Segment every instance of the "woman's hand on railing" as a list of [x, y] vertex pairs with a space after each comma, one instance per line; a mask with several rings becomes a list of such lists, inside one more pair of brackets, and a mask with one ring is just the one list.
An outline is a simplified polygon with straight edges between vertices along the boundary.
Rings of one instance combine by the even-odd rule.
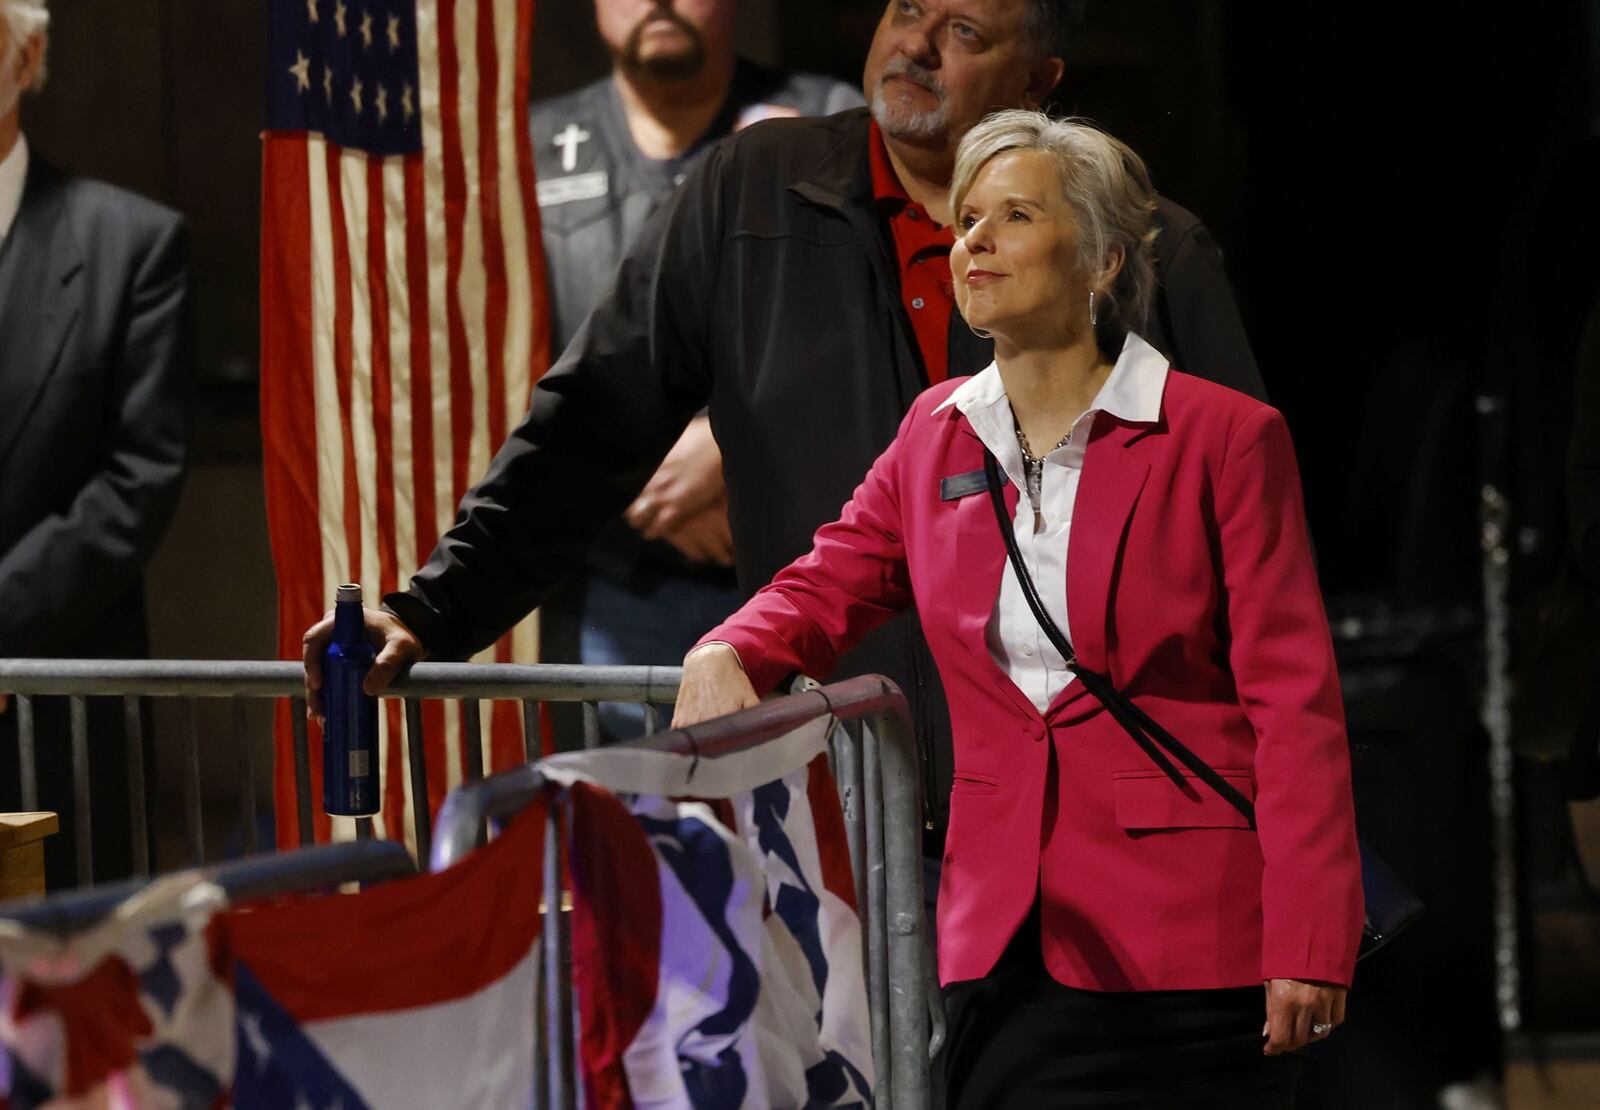
[[[426, 658], [428, 654], [418, 639], [405, 624], [389, 612], [365, 607], [363, 611], [364, 629], [368, 640], [378, 652], [363, 685], [364, 692], [372, 697], [382, 694], [401, 670]], [[330, 609], [303, 637], [303, 657], [306, 680], [307, 716], [320, 720], [323, 715], [320, 694], [322, 683], [321, 664], [323, 653], [333, 636], [334, 611]]]
[[734, 648], [727, 643], [711, 642], [692, 649], [684, 659], [683, 672], [672, 723], [672, 728], [681, 728], [757, 705], [760, 700], [749, 680]]

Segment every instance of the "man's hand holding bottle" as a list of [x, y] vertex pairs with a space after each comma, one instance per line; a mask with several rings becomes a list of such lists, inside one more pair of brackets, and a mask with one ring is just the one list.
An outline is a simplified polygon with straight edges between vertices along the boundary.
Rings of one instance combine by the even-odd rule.
[[[428, 653], [407, 626], [391, 613], [366, 607], [363, 611], [364, 633], [378, 654], [363, 684], [363, 691], [370, 696], [379, 696], [403, 669], [426, 658]], [[323, 719], [321, 693], [323, 685], [322, 664], [323, 654], [334, 634], [334, 610], [330, 610], [303, 636], [303, 659], [305, 668], [307, 711], [308, 718]]]

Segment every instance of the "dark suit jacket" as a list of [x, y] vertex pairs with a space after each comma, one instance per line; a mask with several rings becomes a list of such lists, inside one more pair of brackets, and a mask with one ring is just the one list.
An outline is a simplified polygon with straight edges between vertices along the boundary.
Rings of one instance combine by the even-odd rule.
[[33, 156], [16, 220], [0, 247], [0, 656], [118, 656], [141, 653], [146, 643], [142, 570], [174, 512], [184, 468], [190, 362], [186, 323], [187, 283], [186, 229], [180, 215], [126, 191], [64, 174]]

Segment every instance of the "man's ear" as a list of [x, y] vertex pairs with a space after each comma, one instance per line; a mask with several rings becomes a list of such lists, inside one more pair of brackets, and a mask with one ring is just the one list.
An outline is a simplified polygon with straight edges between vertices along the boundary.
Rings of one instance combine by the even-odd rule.
[[21, 91], [27, 92], [34, 89], [42, 67], [46, 37], [41, 33], [35, 33], [24, 43], [20, 52], [20, 66], [18, 74], [18, 85]]
[[1058, 57], [1046, 57], [1035, 63], [1030, 72], [1028, 84], [1025, 90], [1029, 108], [1038, 109], [1061, 81], [1064, 74], [1065, 66], [1064, 60]]

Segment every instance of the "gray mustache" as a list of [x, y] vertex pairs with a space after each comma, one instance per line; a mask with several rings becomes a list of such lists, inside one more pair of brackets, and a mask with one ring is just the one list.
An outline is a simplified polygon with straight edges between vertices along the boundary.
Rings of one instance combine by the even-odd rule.
[[942, 102], [946, 96], [946, 91], [942, 83], [935, 74], [911, 60], [902, 57], [892, 60], [885, 68], [879, 83], [892, 77], [905, 77], [936, 95]]

